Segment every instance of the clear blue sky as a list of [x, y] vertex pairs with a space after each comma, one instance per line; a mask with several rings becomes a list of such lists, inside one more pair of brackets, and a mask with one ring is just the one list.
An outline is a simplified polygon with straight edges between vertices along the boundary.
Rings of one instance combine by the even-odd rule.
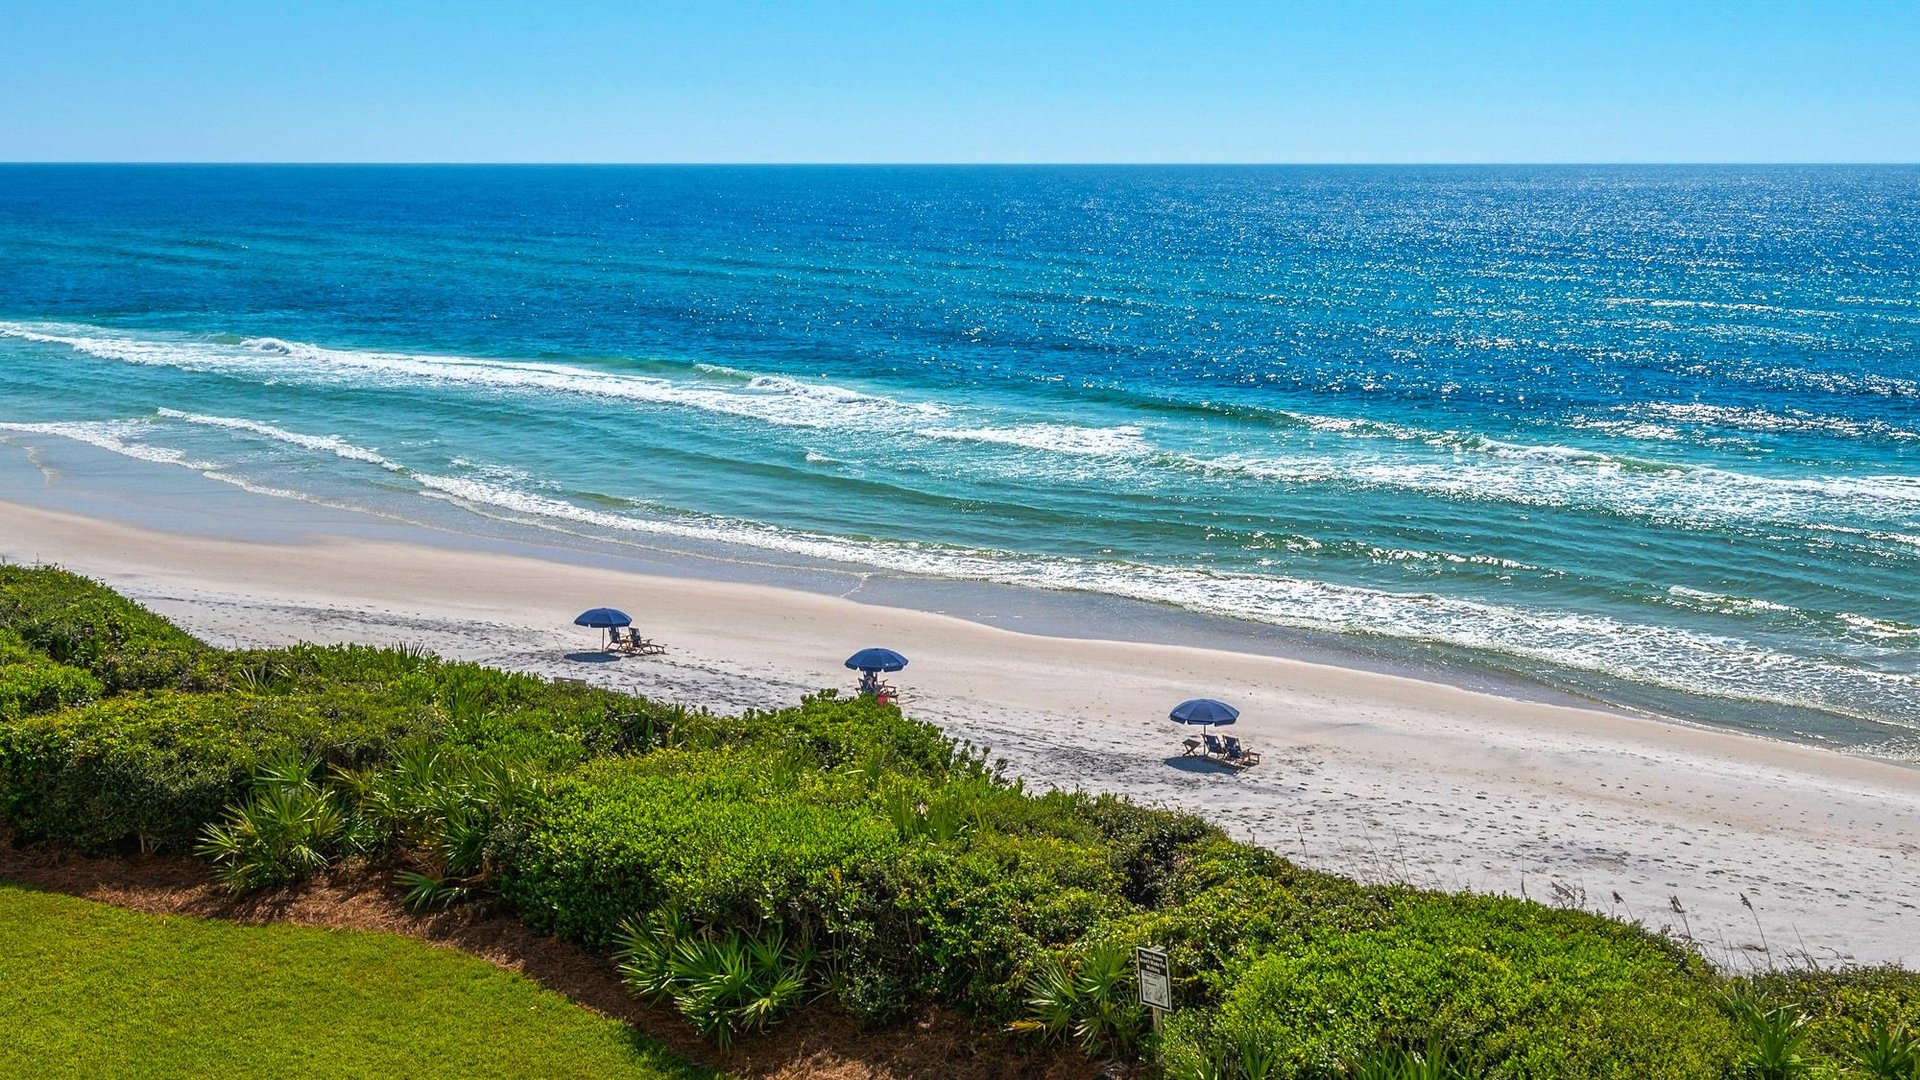
[[1446, 3], [948, 3], [760, 3], [274, 2], [0, 0], [0, 158], [15, 160], [327, 161], [1070, 161], [1446, 162], [1463, 161], [1920, 161], [1920, 0], [1893, 2]]

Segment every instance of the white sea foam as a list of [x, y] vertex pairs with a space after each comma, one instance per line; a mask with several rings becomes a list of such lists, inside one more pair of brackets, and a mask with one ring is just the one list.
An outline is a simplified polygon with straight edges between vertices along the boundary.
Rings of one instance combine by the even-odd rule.
[[1741, 597], [1715, 593], [1676, 585], [1668, 588], [1669, 595], [1691, 606], [1714, 611], [1761, 611], [1782, 613], [1793, 612], [1794, 608], [1758, 598]]
[[1920, 626], [1906, 624], [1873, 617], [1842, 612], [1835, 617], [1869, 638], [1885, 640], [1920, 637]]
[[343, 459], [373, 464], [396, 473], [405, 473], [405, 467], [372, 450], [355, 445], [337, 437], [306, 435], [248, 419], [195, 414], [161, 407], [157, 412], [160, 417], [192, 424], [246, 432], [311, 450], [331, 453]]
[[[1729, 520], [1862, 528], [1870, 539], [1899, 543], [1919, 526], [1910, 509], [1920, 503], [1920, 478], [1891, 475], [1785, 478], [1705, 468], [1691, 468], [1584, 447], [1504, 441], [1467, 432], [1425, 429], [1360, 418], [1289, 414], [1309, 430], [1440, 450], [1447, 458], [1398, 453], [1150, 454], [1151, 446], [1138, 426], [1092, 427], [1059, 423], [957, 426], [927, 425], [950, 410], [934, 402], [912, 403], [826, 384], [774, 375], [718, 384], [602, 371], [571, 365], [329, 349], [266, 337], [226, 345], [188, 338], [139, 337], [118, 331], [49, 324], [0, 323], [0, 333], [124, 361], [241, 374], [269, 381], [300, 380], [400, 387], [447, 384], [487, 391], [584, 394], [651, 405], [681, 406], [781, 425], [832, 428], [1014, 446], [1062, 455], [1125, 461], [1127, 469], [1195, 468], [1291, 483], [1325, 483], [1405, 490], [1456, 499], [1509, 501], [1540, 506], [1590, 506], [1675, 523], [1712, 526]], [[1673, 420], [1759, 420], [1743, 414], [1708, 413], [1690, 405], [1652, 405], [1650, 410]]]
[[85, 354], [123, 362], [251, 377], [264, 382], [294, 381], [401, 389], [425, 385], [457, 385], [487, 392], [576, 394], [648, 405], [680, 406], [787, 426], [830, 427], [924, 424], [928, 418], [945, 415], [945, 408], [933, 402], [904, 402], [828, 384], [777, 376], [757, 376], [745, 384], [666, 379], [563, 364], [336, 349], [269, 338], [253, 338], [234, 345], [189, 338], [142, 337], [90, 327], [0, 322], [0, 335], [66, 347]]
[[1142, 427], [1131, 425], [1099, 428], [1057, 423], [1033, 423], [1015, 426], [956, 429], [931, 428], [918, 430], [917, 434], [929, 438], [1010, 446], [1071, 455], [1098, 456], [1131, 456], [1149, 452]]
[[204, 471], [220, 468], [215, 463], [190, 460], [186, 453], [177, 449], [154, 445], [142, 441], [137, 437], [149, 430], [149, 424], [136, 420], [109, 420], [27, 423], [0, 423], [0, 431], [54, 435], [80, 442], [130, 458], [163, 464], [181, 466]]
[[1500, 557], [1478, 554], [1463, 555], [1454, 553], [1413, 549], [1391, 549], [1371, 546], [1366, 549], [1369, 558], [1382, 562], [1426, 562], [1462, 565], [1481, 565], [1510, 570], [1539, 570], [1536, 566]]
[[154, 430], [152, 425], [142, 420], [111, 420], [31, 423], [0, 423], [0, 430], [53, 435], [79, 442], [132, 459], [188, 469], [203, 477], [259, 495], [291, 499], [346, 510], [359, 511], [363, 508], [317, 498], [308, 493], [265, 484], [233, 473], [221, 463], [193, 458], [184, 451], [143, 441]]
[[[1708, 467], [1647, 467], [1611, 456], [1513, 454], [1511, 461], [1487, 460], [1466, 468], [1457, 462], [1372, 454], [1302, 454], [1287, 456], [1239, 454], [1212, 458], [1186, 458], [1189, 465], [1202, 471], [1238, 474], [1290, 484], [1346, 485], [1357, 488], [1405, 491], [1463, 501], [1494, 501], [1546, 507], [1588, 507], [1691, 527], [1716, 527], [1732, 522], [1755, 522], [1825, 529], [1837, 526], [1877, 540], [1902, 534], [1883, 526], [1920, 520], [1920, 477], [1893, 475], [1774, 477]], [[1879, 524], [1881, 528], [1865, 528], [1837, 520], [1849, 517]], [[1530, 461], [1557, 462], [1561, 467], [1542, 468]]]
[[1494, 457], [1580, 464], [1627, 465], [1652, 468], [1669, 467], [1660, 462], [1588, 447], [1510, 442], [1475, 433], [1448, 429], [1430, 429], [1360, 418], [1323, 416], [1297, 413], [1286, 413], [1291, 419], [1313, 430], [1333, 433], [1356, 439], [1376, 439], [1417, 444], [1457, 452], [1478, 452]]

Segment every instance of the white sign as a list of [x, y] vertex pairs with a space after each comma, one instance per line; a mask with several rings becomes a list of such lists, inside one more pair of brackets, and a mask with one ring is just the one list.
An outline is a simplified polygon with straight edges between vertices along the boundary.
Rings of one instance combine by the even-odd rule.
[[1142, 1004], [1160, 1011], [1169, 1011], [1173, 1008], [1169, 958], [1165, 949], [1154, 947], [1140, 947], [1135, 950], [1136, 969], [1139, 991], [1139, 999]]

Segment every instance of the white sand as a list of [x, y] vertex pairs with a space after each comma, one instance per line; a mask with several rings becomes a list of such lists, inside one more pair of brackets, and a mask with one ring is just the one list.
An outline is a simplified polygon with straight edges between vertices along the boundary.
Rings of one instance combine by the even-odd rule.
[[[1404, 678], [1281, 659], [1180, 647], [1030, 636], [937, 615], [761, 586], [645, 576], [494, 554], [355, 540], [279, 545], [188, 538], [0, 503], [0, 558], [55, 562], [110, 583], [219, 645], [307, 641], [419, 642], [445, 655], [597, 682], [722, 710], [791, 703], [810, 688], [852, 685], [839, 661], [856, 648], [881, 643], [908, 654], [906, 711], [992, 750], [1030, 783], [1125, 793], [1145, 802], [1181, 806], [1310, 865], [1370, 879], [1518, 894], [1613, 912], [1693, 935], [1715, 961], [1734, 967], [1793, 962], [1920, 962], [1920, 770], [1826, 751], [1596, 711], [1517, 701]], [[1176, 757], [1182, 732], [1163, 719], [1171, 704], [1205, 691], [1243, 707], [1236, 733], [1266, 759], [1242, 775]], [[569, 626], [581, 608], [620, 605], [672, 650], [665, 657], [584, 663], [566, 656], [593, 645], [594, 633]]]

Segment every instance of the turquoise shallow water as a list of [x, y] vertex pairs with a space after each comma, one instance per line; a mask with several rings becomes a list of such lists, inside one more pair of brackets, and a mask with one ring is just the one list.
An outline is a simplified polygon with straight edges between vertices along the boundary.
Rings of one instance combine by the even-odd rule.
[[1920, 169], [473, 168], [0, 166], [0, 437], [70, 438], [280, 495], [442, 520], [473, 514], [634, 543], [711, 545], [925, 576], [1105, 594], [1352, 639], [1369, 649], [1500, 671], [1606, 700], [1899, 754], [1912, 750], [1920, 716]]

